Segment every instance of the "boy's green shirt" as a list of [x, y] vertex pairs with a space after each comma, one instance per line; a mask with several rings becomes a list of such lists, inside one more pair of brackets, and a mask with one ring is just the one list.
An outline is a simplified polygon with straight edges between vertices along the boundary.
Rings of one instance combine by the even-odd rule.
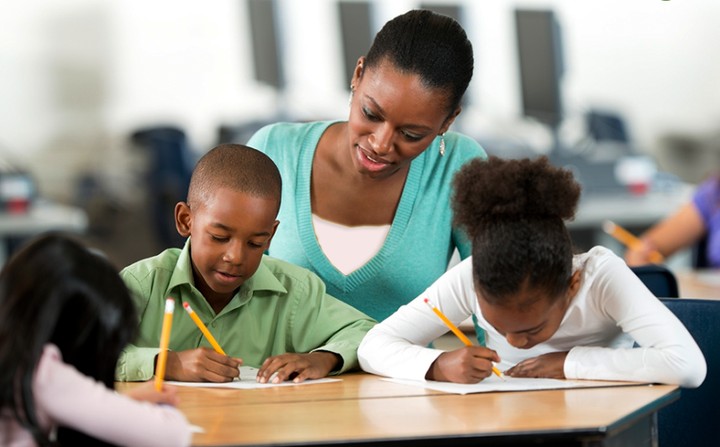
[[194, 285], [190, 255], [190, 238], [182, 249], [174, 248], [168, 249], [156, 256], [139, 261], [125, 268], [120, 273], [134, 298], [140, 321], [135, 343], [126, 347], [119, 360], [116, 371], [116, 379], [120, 381], [150, 380], [154, 373], [154, 360], [157, 356], [166, 297], [174, 297], [176, 302], [169, 349], [179, 351], [210, 345], [182, 306], [187, 301], [216, 339], [228, 356], [242, 358], [244, 365], [259, 367], [267, 357], [290, 352], [303, 353], [320, 350], [336, 353], [342, 357], [342, 364], [332, 373], [338, 373], [357, 368], [357, 349], [360, 342], [375, 321], [359, 311], [327, 294], [324, 283], [311, 271], [265, 255], [255, 274], [243, 284], [224, 309], [217, 315]]

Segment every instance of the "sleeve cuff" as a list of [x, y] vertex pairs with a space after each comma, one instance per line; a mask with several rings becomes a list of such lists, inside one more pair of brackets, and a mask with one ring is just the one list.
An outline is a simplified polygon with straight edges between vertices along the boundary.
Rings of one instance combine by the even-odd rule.
[[153, 377], [154, 373], [154, 366], [155, 358], [159, 351], [159, 348], [140, 348], [133, 346], [129, 346], [122, 352], [116, 368], [116, 381], [146, 381]]

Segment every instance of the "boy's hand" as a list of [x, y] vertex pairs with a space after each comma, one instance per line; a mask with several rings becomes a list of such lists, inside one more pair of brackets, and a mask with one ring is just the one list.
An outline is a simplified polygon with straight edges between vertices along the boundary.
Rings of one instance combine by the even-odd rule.
[[263, 363], [257, 374], [257, 382], [266, 384], [269, 380], [273, 383], [280, 383], [291, 378], [293, 382], [298, 383], [308, 379], [316, 379], [326, 377], [341, 361], [339, 355], [326, 351], [318, 351], [306, 354], [288, 353], [267, 358]]
[[447, 352], [442, 353], [433, 363], [426, 374], [426, 380], [445, 381], [459, 383], [476, 383], [491, 375], [492, 373], [493, 362], [499, 362], [500, 358], [495, 351], [481, 346], [470, 346]]
[[506, 371], [505, 374], [512, 377], [541, 378], [565, 379], [564, 370], [564, 363], [567, 356], [568, 352], [555, 352], [541, 355], [537, 357], [524, 360]]
[[239, 368], [242, 363], [242, 359], [226, 356], [218, 353], [210, 348], [203, 347], [184, 351], [168, 351], [165, 379], [170, 380], [192, 382], [229, 382], [239, 376]]
[[180, 402], [176, 394], [176, 388], [163, 383], [162, 391], [156, 392], [154, 380], [150, 380], [139, 385], [124, 393], [127, 396], [139, 401], [145, 401], [157, 404], [165, 404], [175, 406]]

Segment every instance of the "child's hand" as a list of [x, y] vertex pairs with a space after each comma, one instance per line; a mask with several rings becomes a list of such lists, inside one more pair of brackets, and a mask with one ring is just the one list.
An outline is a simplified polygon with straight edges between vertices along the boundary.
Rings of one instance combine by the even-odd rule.
[[493, 362], [499, 362], [500, 358], [495, 351], [481, 346], [470, 346], [443, 353], [433, 362], [426, 375], [426, 379], [430, 380], [460, 383], [476, 383], [491, 375], [492, 373]]
[[165, 404], [175, 406], [180, 402], [176, 394], [176, 388], [163, 383], [161, 392], [156, 390], [154, 380], [150, 380], [139, 385], [124, 393], [125, 395], [139, 401], [145, 401], [157, 404]]
[[184, 351], [168, 351], [165, 379], [170, 380], [193, 382], [228, 382], [239, 376], [239, 368], [242, 363], [242, 359], [226, 356], [218, 353], [210, 348], [203, 347]]
[[568, 352], [556, 352], [541, 355], [537, 357], [524, 360], [506, 371], [505, 374], [512, 377], [541, 378], [565, 379], [564, 370], [564, 363], [567, 356]]
[[341, 360], [337, 354], [325, 351], [317, 351], [311, 353], [303, 354], [289, 353], [267, 358], [263, 363], [257, 374], [257, 381], [261, 383], [266, 383], [271, 380], [274, 383], [279, 383], [290, 379], [297, 384], [307, 379], [316, 379], [325, 377], [331, 371], [336, 367]]

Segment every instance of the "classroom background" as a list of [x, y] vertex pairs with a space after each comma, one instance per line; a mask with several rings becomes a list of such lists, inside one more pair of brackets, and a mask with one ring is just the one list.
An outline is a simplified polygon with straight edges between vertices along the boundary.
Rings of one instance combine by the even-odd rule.
[[[475, 71], [460, 118], [453, 127], [478, 139], [488, 152], [505, 157], [550, 153], [559, 146], [592, 162], [615, 167], [622, 158], [647, 167], [664, 183], [696, 184], [720, 164], [720, 59], [713, 54], [715, 42], [720, 42], [720, 3], [710, 0], [690, 2], [654, 0], [547, 0], [435, 1], [245, 0], [127, 0], [116, 2], [97, 0], [34, 0], [3, 3], [0, 13], [0, 194], [31, 192], [32, 201], [60, 204], [82, 213], [77, 233], [108, 254], [119, 267], [157, 252], [173, 240], [173, 194], [182, 189], [183, 172], [191, 167], [195, 159], [220, 141], [243, 141], [262, 123], [285, 120], [346, 119], [349, 82], [346, 65], [354, 62], [383, 23], [408, 9], [425, 6], [457, 14], [475, 48]], [[550, 12], [556, 53], [543, 54], [539, 63], [554, 66], [560, 107], [549, 121], [527, 113], [523, 105], [517, 10]], [[5, 224], [17, 210], [0, 211], [0, 234], [9, 251], [23, 239]], [[159, 153], [156, 139], [178, 145]], [[598, 229], [602, 222], [588, 218], [590, 230]], [[18, 186], [18, 175], [30, 180], [30, 186]], [[180, 157], [159, 160], [168, 151]], [[650, 214], [636, 229], [658, 216]]]

